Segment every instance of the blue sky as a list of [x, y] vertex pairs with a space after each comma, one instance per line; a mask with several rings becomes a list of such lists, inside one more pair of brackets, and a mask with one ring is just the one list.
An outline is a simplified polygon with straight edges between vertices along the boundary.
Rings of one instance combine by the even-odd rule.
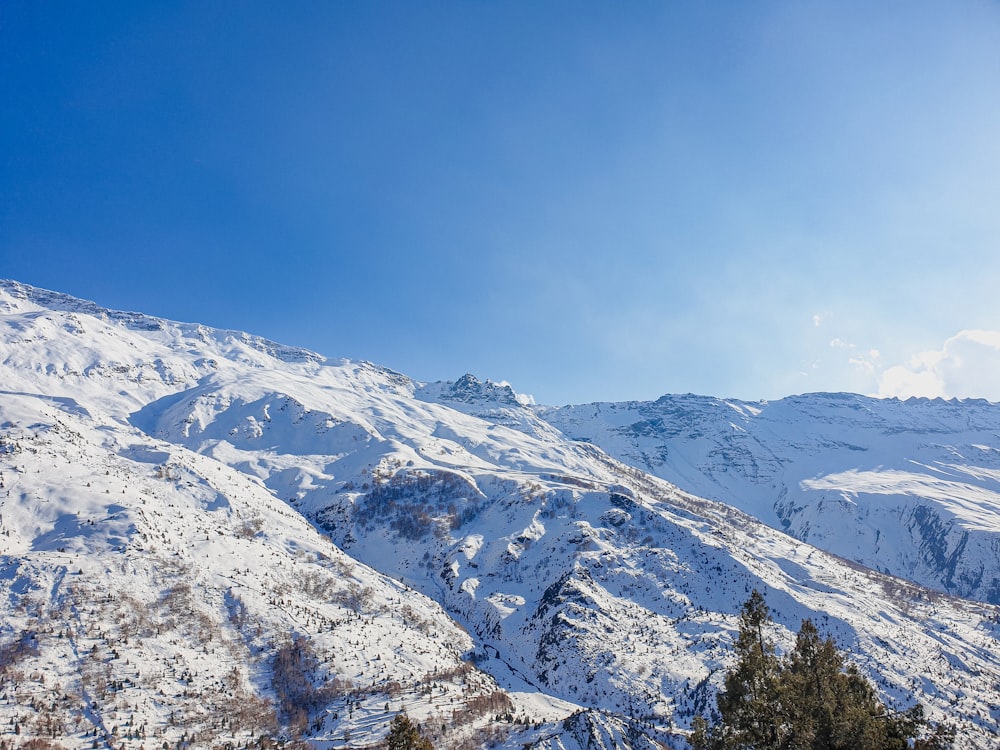
[[5, 2], [0, 5], [0, 276], [163, 317], [249, 331], [336, 357], [370, 359], [421, 380], [454, 379], [467, 371], [511, 384], [546, 404], [652, 398], [673, 391], [757, 399], [818, 390], [1000, 399], [1000, 6], [997, 2], [404, 2]]

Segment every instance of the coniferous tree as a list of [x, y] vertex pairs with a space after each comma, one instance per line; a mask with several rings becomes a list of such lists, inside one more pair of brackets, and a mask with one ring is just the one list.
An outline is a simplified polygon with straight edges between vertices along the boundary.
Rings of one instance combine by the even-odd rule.
[[422, 736], [418, 728], [409, 718], [404, 711], [395, 716], [390, 724], [390, 730], [386, 742], [386, 750], [433, 750], [433, 746], [429, 740]]
[[872, 686], [858, 671], [854, 665], [845, 666], [844, 659], [831, 638], [822, 639], [811, 620], [804, 620], [798, 635], [795, 647], [784, 665], [781, 702], [787, 714], [789, 738], [785, 746], [811, 748], [906, 748], [912, 729], [903, 717], [891, 715], [878, 698]]
[[765, 629], [770, 622], [769, 611], [762, 595], [755, 590], [742, 608], [739, 633], [735, 646], [738, 659], [735, 668], [726, 675], [724, 691], [718, 696], [718, 707], [726, 722], [728, 734], [738, 735], [749, 747], [762, 748], [778, 748], [777, 683], [779, 664], [774, 643], [766, 636]]
[[822, 638], [810, 619], [803, 622], [793, 650], [785, 659], [779, 658], [764, 629], [771, 620], [764, 598], [755, 590], [741, 612], [739, 633], [735, 646], [738, 662], [725, 678], [724, 689], [716, 698], [721, 721], [711, 726], [701, 717], [696, 717], [690, 742], [694, 750], [906, 750], [912, 746], [916, 750], [944, 750], [952, 746], [954, 728], [939, 724], [928, 737], [918, 737], [927, 727], [920, 704], [903, 713], [891, 712], [880, 700], [872, 684], [839, 651], [831, 638]]

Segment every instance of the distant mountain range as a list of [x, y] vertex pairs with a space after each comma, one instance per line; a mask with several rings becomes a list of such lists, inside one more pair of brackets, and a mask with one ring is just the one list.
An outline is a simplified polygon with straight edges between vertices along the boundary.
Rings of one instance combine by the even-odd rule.
[[863, 565], [965, 598], [1000, 604], [1000, 406], [981, 400], [874, 399], [852, 394], [811, 394], [767, 402], [745, 402], [695, 396], [665, 396], [654, 402], [607, 403], [540, 409], [538, 414], [572, 438], [594, 443], [614, 457], [671, 482], [696, 495], [729, 503], [805, 542]]
[[8, 281], [0, 283], [0, 458], [0, 726], [14, 742], [43, 737], [64, 747], [243, 746], [267, 736], [321, 748], [370, 746], [384, 738], [391, 717], [405, 709], [439, 748], [681, 748], [694, 713], [710, 709], [730, 655], [740, 605], [754, 588], [764, 593], [776, 619], [774, 637], [785, 646], [806, 616], [835, 638], [895, 706], [924, 702], [931, 717], [956, 723], [962, 748], [994, 748], [1000, 720], [997, 513], [1000, 407], [982, 402], [895, 402], [821, 393], [762, 404], [673, 395], [651, 403], [534, 407], [508, 387], [466, 375], [452, 383], [420, 383], [374, 364], [326, 358], [249, 335], [103, 309], [94, 303]]

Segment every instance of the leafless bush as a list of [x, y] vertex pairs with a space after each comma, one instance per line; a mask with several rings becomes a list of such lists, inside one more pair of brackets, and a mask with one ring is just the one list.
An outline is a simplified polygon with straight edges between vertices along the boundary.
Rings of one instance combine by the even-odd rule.
[[24, 631], [16, 641], [0, 647], [0, 677], [4, 676], [24, 659], [38, 655], [37, 640], [35, 633], [31, 631]]
[[342, 693], [344, 685], [337, 680], [323, 679], [320, 675], [320, 662], [310, 641], [302, 636], [295, 636], [280, 647], [271, 660], [271, 685], [276, 696], [280, 719], [295, 733], [301, 733], [318, 710]]
[[332, 575], [321, 570], [310, 570], [298, 578], [297, 582], [300, 590], [312, 599], [320, 601], [332, 601], [337, 595], [339, 586], [337, 581]]
[[252, 539], [262, 530], [264, 523], [263, 519], [259, 515], [245, 521], [242, 525], [238, 527], [235, 533], [237, 537], [245, 539]]
[[479, 717], [487, 714], [502, 715], [511, 715], [514, 710], [513, 702], [507, 693], [501, 689], [488, 694], [475, 696], [466, 701], [463, 707], [452, 712], [452, 721], [455, 726], [470, 723]]
[[371, 605], [374, 600], [375, 596], [373, 589], [367, 586], [363, 587], [352, 581], [348, 585], [347, 590], [338, 592], [335, 598], [335, 601], [345, 607], [359, 613], [364, 611]]

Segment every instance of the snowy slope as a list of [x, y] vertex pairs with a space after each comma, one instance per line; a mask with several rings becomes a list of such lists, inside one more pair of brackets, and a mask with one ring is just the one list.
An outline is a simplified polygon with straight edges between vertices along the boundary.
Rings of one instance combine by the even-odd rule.
[[538, 414], [573, 438], [591, 441], [619, 459], [665, 479], [697, 495], [730, 503], [806, 542], [866, 565], [955, 595], [995, 603], [1000, 602], [1000, 405], [979, 401], [881, 400], [850, 394], [810, 394], [769, 402], [752, 403], [693, 396], [665, 396], [655, 402], [635, 402], [540, 409]]
[[[564, 435], [508, 387], [465, 376], [455, 383], [422, 384], [371, 364], [332, 360], [242, 334], [112, 312], [63, 296], [4, 281], [0, 286], [0, 472], [0, 548], [8, 615], [0, 639], [6, 699], [0, 700], [0, 725], [12, 718], [27, 732], [45, 732], [44, 717], [59, 714], [66, 746], [89, 747], [95, 732], [136, 748], [138, 727], [155, 740], [299, 733], [318, 747], [371, 744], [401, 707], [423, 722], [441, 747], [483, 746], [489, 737], [505, 746], [558, 748], [680, 746], [693, 712], [708, 706], [727, 660], [740, 604], [753, 587], [764, 591], [779, 623], [775, 635], [786, 645], [803, 617], [814, 617], [875, 677], [887, 698], [905, 705], [920, 699], [933, 716], [957, 721], [966, 747], [991, 747], [998, 730], [997, 609], [945, 596], [854, 566], [761, 524], [731, 507], [700, 499]], [[253, 706], [236, 724], [219, 722], [238, 706]]]
[[[318, 747], [367, 744], [383, 735], [393, 714], [403, 708], [425, 724], [437, 744], [447, 747], [490, 735], [493, 713], [531, 714], [533, 720], [561, 719], [575, 708], [556, 701], [507, 695], [469, 659], [475, 643], [437, 604], [345, 555], [254, 476], [178, 445], [149, 437], [129, 422], [139, 407], [228, 372], [249, 378], [264, 367], [302, 367], [322, 361], [319, 357], [245, 336], [100, 311], [85, 303], [15, 285], [4, 287], [0, 410], [0, 588], [5, 605], [0, 640], [0, 725], [21, 737], [56, 735], [67, 747], [90, 747], [94, 741], [128, 747], [186, 740], [201, 748], [215, 741], [245, 742], [252, 737], [308, 735]], [[288, 687], [288, 661], [306, 678]], [[304, 716], [288, 706], [307, 706]]]
[[[8, 396], [3, 399], [1, 586], [6, 604], [2, 642], [31, 644], [27, 652], [3, 665], [7, 701], [0, 711], [28, 728], [54, 721], [83, 745], [94, 731], [116, 744], [143, 725], [146, 740], [210, 739], [276, 732], [292, 718], [274, 707], [281, 686], [274, 659], [298, 637], [320, 661], [310, 671], [308, 690], [322, 696], [323, 707], [304, 716], [313, 736], [334, 741], [351, 731], [379, 730], [385, 707], [416, 704], [415, 717], [432, 713], [418, 686], [433, 683], [441, 696], [459, 698], [473, 689], [489, 696], [499, 688], [465, 661], [474, 644], [435, 604], [344, 555], [258, 482], [207, 457], [121, 429], [109, 429], [36, 395]], [[238, 729], [219, 726], [220, 718], [240, 714]]]

